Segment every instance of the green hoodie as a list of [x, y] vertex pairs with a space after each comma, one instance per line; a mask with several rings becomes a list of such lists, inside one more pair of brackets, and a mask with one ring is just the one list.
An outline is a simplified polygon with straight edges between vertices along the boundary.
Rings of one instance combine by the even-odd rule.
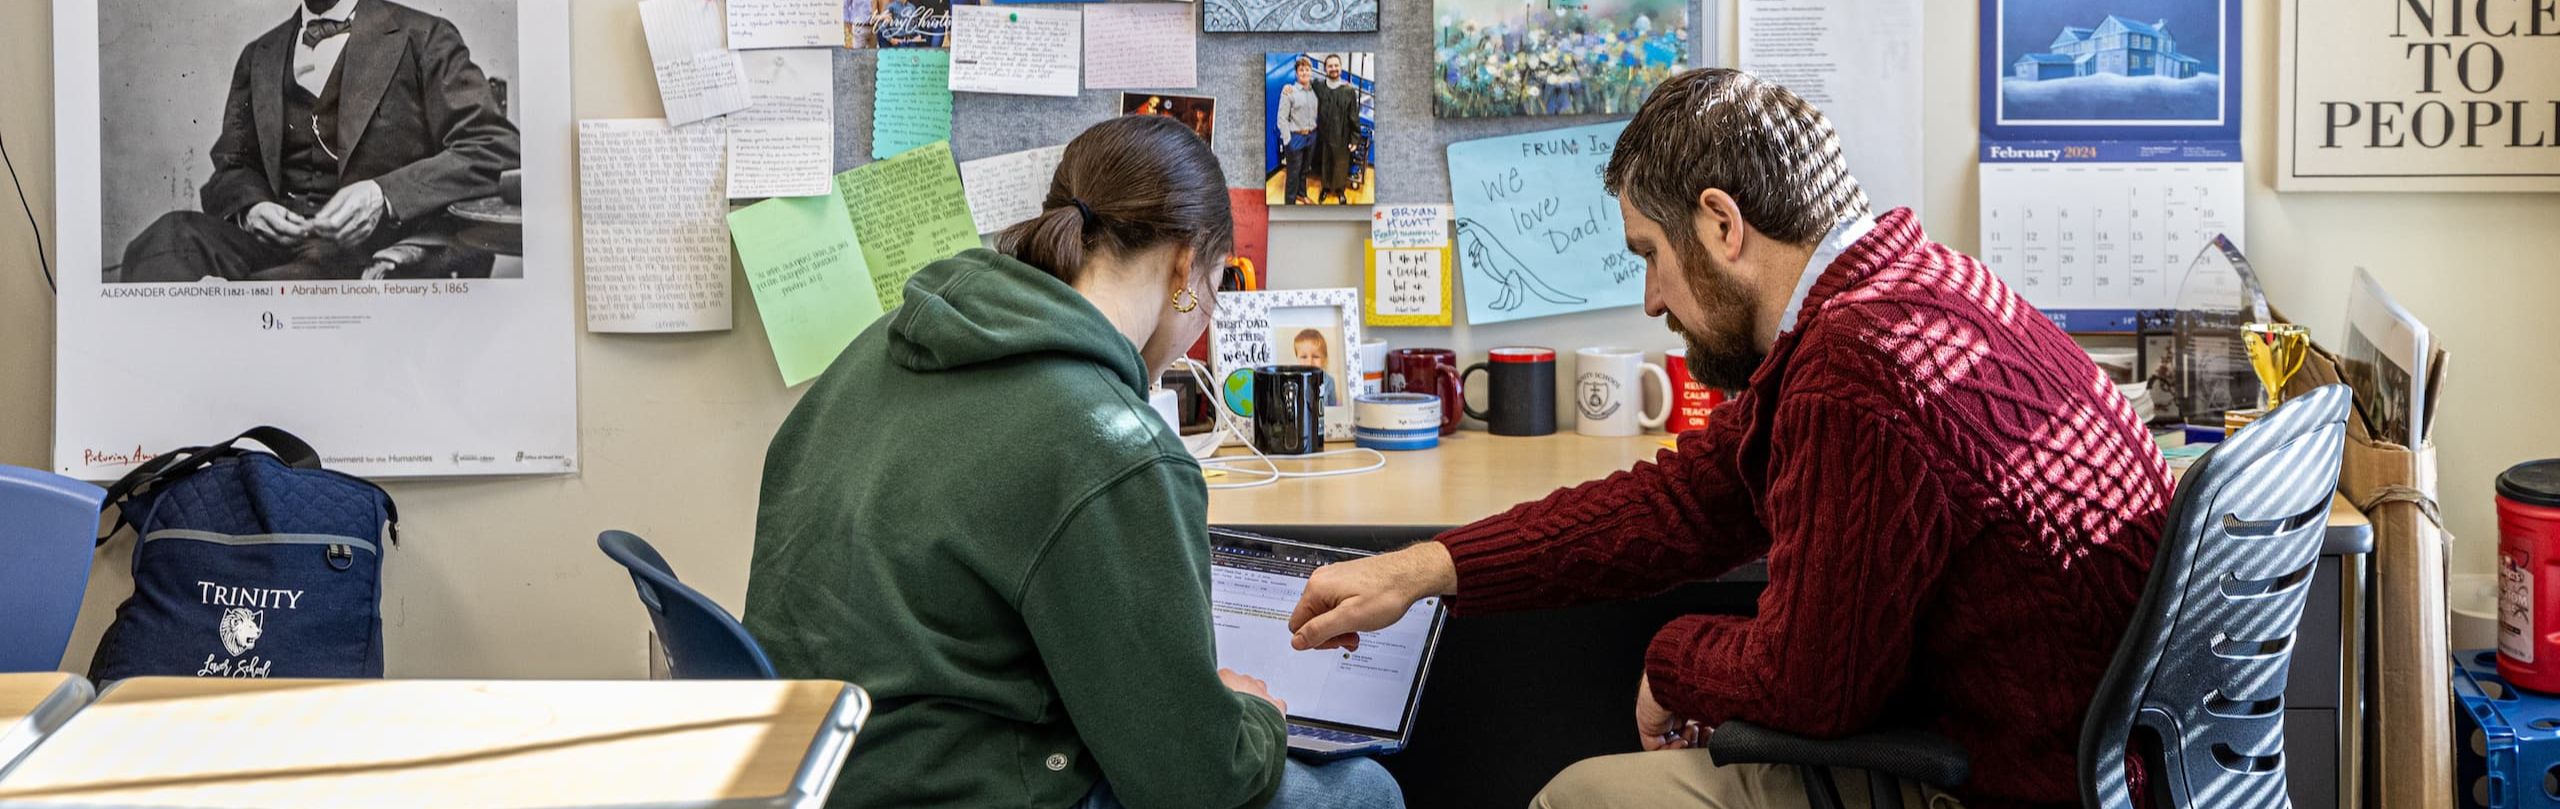
[[789, 415], [768, 449], [744, 622], [783, 676], [850, 680], [876, 701], [829, 802], [832, 807], [1069, 808], [1102, 779], [1130, 809], [1218, 809], [1262, 806], [1277, 789], [1285, 753], [1285, 722], [1269, 702], [1228, 690], [1217, 677], [1210, 612], [1206, 493], [1199, 466], [1146, 402], [1143, 363], [1135, 347], [1077, 291], [1042, 272], [989, 250], [971, 250], [927, 267], [908, 282], [904, 306], [857, 337]]

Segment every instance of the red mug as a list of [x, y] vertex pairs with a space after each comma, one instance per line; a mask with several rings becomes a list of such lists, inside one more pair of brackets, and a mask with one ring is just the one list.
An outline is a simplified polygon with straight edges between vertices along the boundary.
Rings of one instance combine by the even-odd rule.
[[1725, 400], [1724, 393], [1696, 381], [1689, 372], [1686, 348], [1676, 348], [1665, 352], [1666, 366], [1673, 383], [1675, 392], [1671, 414], [1665, 426], [1668, 432], [1675, 434], [1704, 429], [1708, 426], [1711, 412]]
[[1460, 423], [1464, 401], [1455, 352], [1447, 349], [1427, 348], [1406, 348], [1388, 352], [1384, 390], [1388, 392], [1433, 394], [1439, 397], [1442, 411], [1439, 433], [1444, 436], [1454, 435]]

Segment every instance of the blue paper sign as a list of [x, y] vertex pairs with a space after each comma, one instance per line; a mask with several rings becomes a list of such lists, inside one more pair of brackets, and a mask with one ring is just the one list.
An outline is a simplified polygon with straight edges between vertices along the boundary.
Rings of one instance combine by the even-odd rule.
[[1644, 262], [1627, 250], [1619, 203], [1605, 192], [1600, 178], [1625, 121], [1454, 143], [1447, 152], [1456, 220], [1454, 248], [1470, 323], [1490, 323], [1641, 304]]

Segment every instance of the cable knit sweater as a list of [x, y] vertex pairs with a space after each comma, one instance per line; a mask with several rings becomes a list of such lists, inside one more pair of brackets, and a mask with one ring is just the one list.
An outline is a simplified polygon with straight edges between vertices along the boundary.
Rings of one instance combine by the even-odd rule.
[[1765, 557], [1770, 577], [1755, 617], [1683, 616], [1658, 631], [1645, 660], [1654, 695], [1666, 709], [1709, 725], [1736, 718], [1815, 737], [1835, 737], [1887, 726], [1925, 726], [1962, 744], [1974, 759], [1972, 781], [1956, 792], [1974, 807], [2077, 805], [2075, 754], [2081, 719], [2141, 594], [2172, 487], [2164, 462], [2129, 407], [2080, 348], [1977, 261], [1926, 239], [1909, 210], [1895, 210], [1823, 272], [1805, 302], [1799, 327], [1779, 338], [1748, 388], [1658, 459], [1441, 536], [1457, 563], [1459, 612], [1479, 613], [1645, 596]]

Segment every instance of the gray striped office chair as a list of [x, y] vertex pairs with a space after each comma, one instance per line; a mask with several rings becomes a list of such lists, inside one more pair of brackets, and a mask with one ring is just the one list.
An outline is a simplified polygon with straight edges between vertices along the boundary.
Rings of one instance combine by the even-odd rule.
[[[2077, 757], [2084, 804], [2091, 809], [2137, 809], [2125, 776], [2128, 742], [2145, 758], [2149, 792], [2177, 809], [2255, 809], [2288, 807], [2283, 756], [2282, 698], [2297, 631], [2337, 482], [2350, 404], [2349, 388], [2332, 384], [2297, 397], [2204, 455], [2180, 480], [2142, 601], [2087, 712]], [[1893, 731], [1839, 740], [1812, 740], [1736, 721], [1718, 727], [1707, 743], [1718, 762], [1795, 764], [1802, 768], [1813, 809], [1840, 807], [1829, 768], [1838, 766], [1867, 770], [1874, 807], [1901, 807], [1897, 778], [1950, 789], [1966, 780], [1970, 763], [1964, 751], [1941, 737], [1912, 731]]]

